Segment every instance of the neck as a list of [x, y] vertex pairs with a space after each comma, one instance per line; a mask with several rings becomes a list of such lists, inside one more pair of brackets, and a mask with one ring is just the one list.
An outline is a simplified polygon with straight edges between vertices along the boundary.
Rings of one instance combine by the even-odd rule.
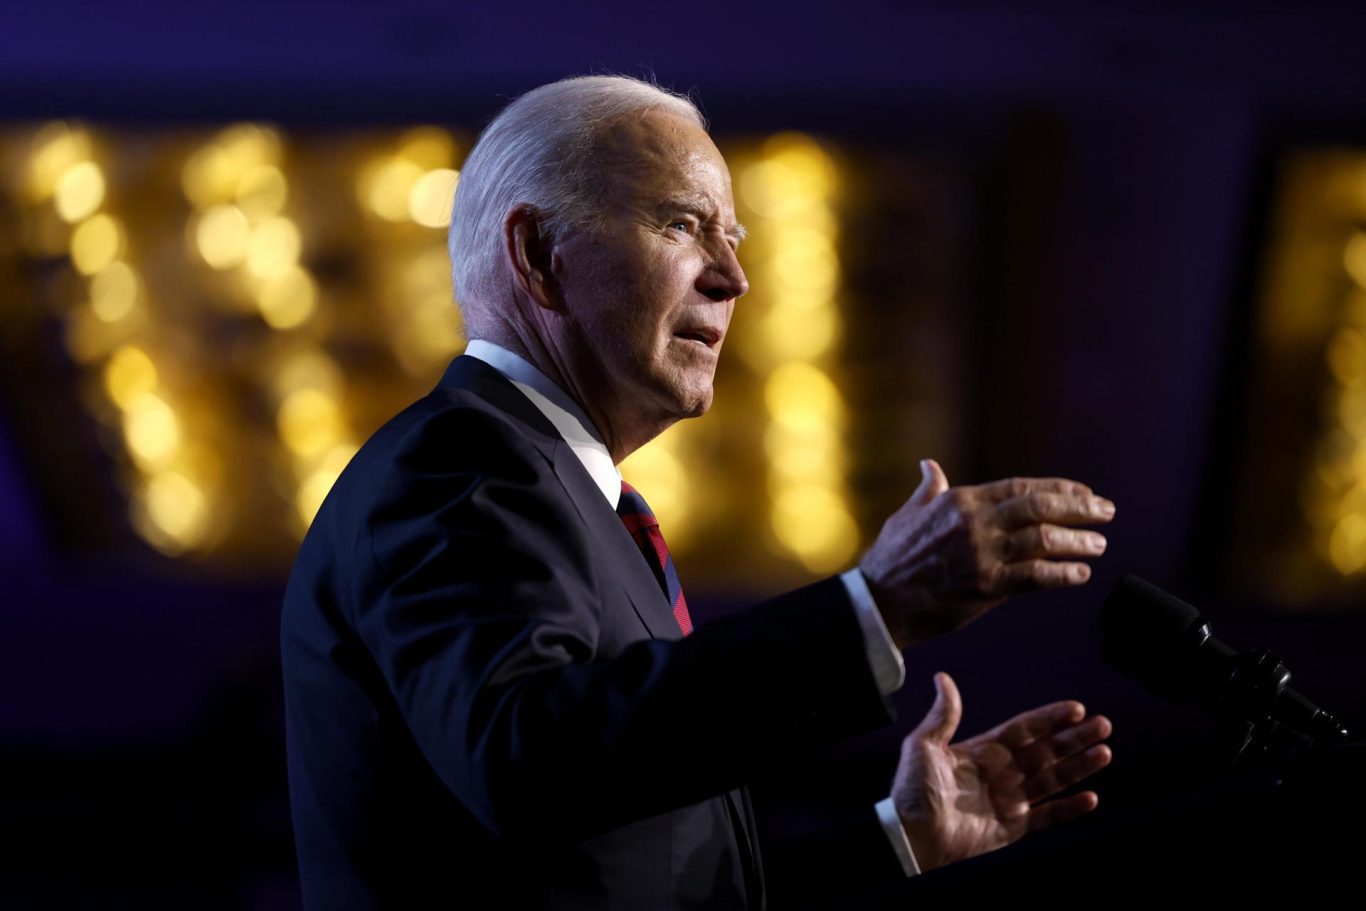
[[561, 348], [547, 342], [541, 334], [513, 321], [501, 319], [493, 326], [481, 327], [476, 336], [513, 352], [535, 367], [574, 400], [589, 418], [606, 446], [613, 462], [617, 464], [672, 425], [672, 419], [662, 424], [648, 421], [636, 406], [622, 401], [596, 361], [583, 365], [572, 364]]

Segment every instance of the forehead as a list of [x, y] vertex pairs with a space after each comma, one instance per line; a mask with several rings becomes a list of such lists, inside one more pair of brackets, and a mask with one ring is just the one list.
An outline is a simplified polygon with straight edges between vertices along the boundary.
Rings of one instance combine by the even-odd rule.
[[626, 117], [606, 129], [601, 138], [603, 174], [613, 195], [624, 201], [650, 202], [668, 196], [702, 197], [727, 211], [732, 208], [730, 176], [723, 158], [703, 128], [693, 121], [669, 112], [656, 110], [640, 115]]

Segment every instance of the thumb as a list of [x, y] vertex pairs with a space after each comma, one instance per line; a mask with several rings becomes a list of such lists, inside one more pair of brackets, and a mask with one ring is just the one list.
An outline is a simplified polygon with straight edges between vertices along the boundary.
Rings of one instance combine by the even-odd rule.
[[941, 466], [934, 459], [923, 459], [919, 464], [922, 471], [922, 481], [911, 496], [911, 501], [920, 504], [926, 504], [949, 489], [949, 482]]
[[936, 699], [925, 717], [913, 732], [913, 736], [924, 741], [940, 745], [947, 745], [956, 733], [962, 717], [962, 705], [961, 696], [952, 678], [947, 673], [942, 672], [935, 674]]

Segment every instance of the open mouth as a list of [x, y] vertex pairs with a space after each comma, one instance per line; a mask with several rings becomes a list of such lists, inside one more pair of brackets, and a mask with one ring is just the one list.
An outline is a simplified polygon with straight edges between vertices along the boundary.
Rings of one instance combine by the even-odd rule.
[[703, 327], [678, 331], [674, 333], [675, 337], [700, 343], [708, 348], [715, 348], [720, 342], [722, 335], [720, 331]]

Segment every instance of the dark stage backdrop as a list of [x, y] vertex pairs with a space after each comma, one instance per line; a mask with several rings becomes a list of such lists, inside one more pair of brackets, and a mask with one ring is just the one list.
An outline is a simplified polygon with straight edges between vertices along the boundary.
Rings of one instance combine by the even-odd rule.
[[753, 292], [738, 305], [711, 415], [671, 431], [623, 466], [660, 513], [700, 620], [849, 564], [917, 481], [917, 459], [936, 456], [956, 484], [1026, 473], [1078, 477], [1119, 504], [1108, 553], [1086, 591], [1024, 597], [951, 638], [911, 653], [897, 726], [776, 770], [755, 784], [776, 908], [801, 906], [840, 877], [841, 858], [803, 855], [803, 836], [849, 821], [886, 793], [900, 739], [930, 704], [930, 673], [949, 669], [965, 693], [968, 734], [1041, 702], [1074, 696], [1116, 720], [1115, 764], [1099, 781], [1105, 825], [1156, 799], [1219, 778], [1211, 725], [1196, 709], [1162, 704], [1100, 661], [1095, 616], [1112, 581], [1133, 571], [1196, 601], [1234, 646], [1269, 645], [1286, 659], [1300, 688], [1349, 718], [1366, 718], [1366, 685], [1355, 664], [1366, 623], [1361, 572], [1366, 564], [1366, 423], [1366, 76], [1359, 45], [1366, 19], [1330, 5], [1114, 5], [1102, 14], [1058, 4], [865, 4], [782, 14], [730, 9], [683, 23], [625, 4], [607, 31], [558, 6], [504, 11], [422, 2], [388, 8], [293, 1], [202, 12], [154, 2], [136, 11], [58, 3], [7, 11], [0, 50], [0, 689], [0, 897], [10, 907], [296, 907], [284, 773], [276, 633], [283, 579], [299, 537], [338, 470], [375, 426], [428, 388], [464, 342], [445, 263], [443, 215], [469, 143], [507, 96], [571, 72], [652, 70], [665, 85], [697, 91], [733, 171]]

